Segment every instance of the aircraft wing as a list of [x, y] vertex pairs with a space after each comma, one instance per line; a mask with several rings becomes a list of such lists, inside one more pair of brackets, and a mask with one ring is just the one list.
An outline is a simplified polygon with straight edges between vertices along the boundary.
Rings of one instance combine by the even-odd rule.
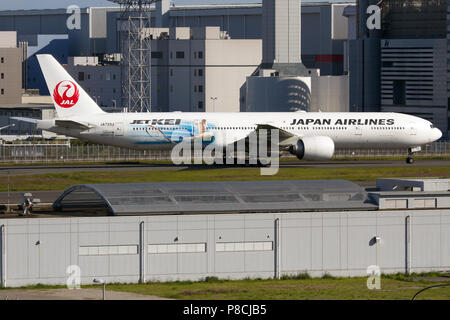
[[[297, 143], [296, 142], [300, 137], [291, 133], [288, 132], [278, 127], [268, 124], [257, 124], [257, 126], [254, 132], [258, 135], [259, 131], [265, 129], [267, 134], [267, 144], [269, 145], [271, 142], [272, 137], [271, 136], [271, 130], [278, 130], [279, 134], [279, 139], [278, 144], [280, 148], [280, 150], [287, 150], [287, 148], [293, 144]], [[247, 143], [249, 142], [249, 136], [248, 136], [242, 139]], [[242, 140], [238, 140], [233, 143], [237, 143]]]
[[285, 140], [290, 139], [293, 137], [299, 138], [295, 135], [277, 127], [273, 126], [269, 124], [258, 124], [256, 129], [255, 131], [257, 132], [263, 129], [267, 130], [267, 134], [269, 138], [270, 136], [270, 130], [278, 130], [279, 132], [279, 137], [280, 143]]

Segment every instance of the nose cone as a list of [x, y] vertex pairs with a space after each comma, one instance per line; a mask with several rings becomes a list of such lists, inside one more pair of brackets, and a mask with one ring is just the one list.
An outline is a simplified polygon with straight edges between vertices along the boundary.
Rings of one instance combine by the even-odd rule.
[[437, 128], [433, 128], [433, 136], [432, 134], [433, 138], [433, 141], [435, 141], [441, 138], [442, 136], [442, 132]]

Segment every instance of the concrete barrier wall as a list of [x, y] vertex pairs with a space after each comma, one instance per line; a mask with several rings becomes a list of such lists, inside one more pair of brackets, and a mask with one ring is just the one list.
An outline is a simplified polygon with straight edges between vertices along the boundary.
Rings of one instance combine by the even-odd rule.
[[422, 272], [436, 270], [450, 270], [450, 209], [442, 210], [377, 211], [361, 212], [324, 212], [276, 214], [233, 214], [201, 215], [65, 218], [6, 219], [0, 221], [3, 231], [2, 262], [3, 286], [13, 287], [37, 284], [66, 284], [68, 277], [67, 268], [72, 265], [79, 266], [82, 284], [91, 284], [94, 277], [105, 279], [108, 283], [115, 282], [135, 283], [141, 281], [198, 280], [208, 276], [233, 279], [252, 277], [268, 278], [288, 274], [307, 272], [313, 276], [321, 276], [326, 273], [337, 276], [365, 276], [368, 265], [378, 265], [383, 273], [409, 272]]

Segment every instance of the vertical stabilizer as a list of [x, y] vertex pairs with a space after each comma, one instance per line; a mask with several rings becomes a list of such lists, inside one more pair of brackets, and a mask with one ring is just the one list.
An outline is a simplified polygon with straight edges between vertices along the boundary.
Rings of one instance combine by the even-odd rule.
[[84, 90], [69, 74], [58, 62], [52, 55], [44, 54], [42, 55], [36, 55], [38, 60], [55, 107], [57, 113], [59, 118], [64, 118], [83, 115], [105, 113]]

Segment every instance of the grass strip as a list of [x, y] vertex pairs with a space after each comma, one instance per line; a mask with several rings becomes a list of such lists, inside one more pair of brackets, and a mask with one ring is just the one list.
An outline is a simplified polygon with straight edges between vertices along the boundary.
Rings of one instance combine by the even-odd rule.
[[[192, 168], [176, 171], [161, 171], [157, 170], [84, 172], [80, 171], [68, 173], [57, 173], [26, 175], [10, 175], [10, 191], [39, 190], [61, 190], [77, 184], [125, 183], [172, 182], [205, 181], [242, 181], [265, 180], [316, 180], [341, 179], [353, 181], [372, 181], [380, 177], [386, 178], [393, 177], [425, 177], [446, 178], [450, 177], [450, 167], [426, 167], [401, 166], [397, 167], [361, 168], [280, 168], [278, 174], [271, 176], [262, 176], [259, 168], [231, 169], [225, 168]], [[8, 177], [2, 176], [0, 184], [0, 191], [8, 191]]]

